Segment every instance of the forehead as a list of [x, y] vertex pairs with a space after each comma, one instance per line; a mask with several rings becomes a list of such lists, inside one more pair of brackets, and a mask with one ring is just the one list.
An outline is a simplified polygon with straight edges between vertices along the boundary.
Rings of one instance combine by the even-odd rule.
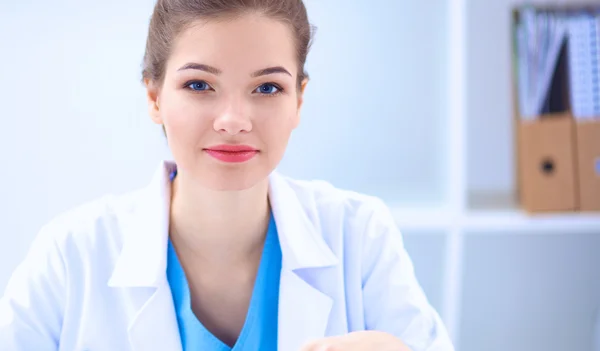
[[178, 36], [172, 48], [170, 61], [177, 67], [189, 62], [208, 64], [224, 71], [225, 72], [238, 70], [253, 71], [271, 66], [282, 65], [292, 73], [296, 73], [296, 54], [294, 38], [291, 29], [282, 22], [259, 15], [249, 14], [227, 20], [197, 21]]

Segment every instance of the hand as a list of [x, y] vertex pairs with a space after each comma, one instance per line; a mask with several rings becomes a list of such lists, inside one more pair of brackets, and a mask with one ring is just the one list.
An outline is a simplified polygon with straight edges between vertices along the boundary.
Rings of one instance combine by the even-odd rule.
[[409, 351], [411, 350], [397, 338], [391, 334], [375, 331], [358, 331], [342, 336], [330, 337], [321, 339], [311, 342], [303, 347], [300, 351]]

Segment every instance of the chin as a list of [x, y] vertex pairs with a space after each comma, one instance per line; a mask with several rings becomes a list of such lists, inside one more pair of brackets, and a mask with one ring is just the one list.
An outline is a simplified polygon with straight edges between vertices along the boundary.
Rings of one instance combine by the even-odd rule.
[[205, 177], [205, 185], [206, 187], [216, 191], [240, 191], [249, 189], [267, 180], [269, 172], [259, 172], [240, 169], [241, 170], [234, 170], [216, 171]]

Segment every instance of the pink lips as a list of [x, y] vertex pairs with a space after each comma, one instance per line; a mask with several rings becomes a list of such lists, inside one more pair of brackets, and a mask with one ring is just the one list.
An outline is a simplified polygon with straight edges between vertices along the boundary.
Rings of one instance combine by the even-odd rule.
[[258, 154], [258, 150], [250, 146], [244, 145], [236, 145], [224, 144], [214, 146], [204, 149], [209, 155], [221, 161], [229, 163], [238, 163], [245, 162], [251, 159]]

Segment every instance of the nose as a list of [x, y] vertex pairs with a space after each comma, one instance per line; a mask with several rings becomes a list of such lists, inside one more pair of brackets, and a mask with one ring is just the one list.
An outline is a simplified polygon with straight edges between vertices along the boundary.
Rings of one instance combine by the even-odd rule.
[[249, 110], [242, 98], [234, 98], [236, 99], [231, 99], [227, 102], [222, 110], [214, 120], [214, 130], [218, 132], [225, 132], [230, 135], [236, 135], [240, 133], [249, 132], [252, 130], [252, 123], [248, 112]]

